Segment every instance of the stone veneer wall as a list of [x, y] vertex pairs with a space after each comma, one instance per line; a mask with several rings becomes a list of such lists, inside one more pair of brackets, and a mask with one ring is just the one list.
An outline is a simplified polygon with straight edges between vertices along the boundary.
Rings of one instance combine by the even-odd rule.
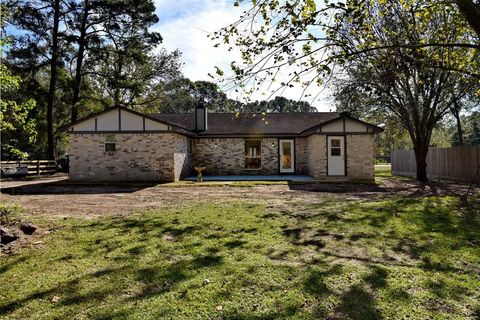
[[70, 179], [77, 181], [81, 180], [90, 181], [171, 181], [178, 180], [182, 177], [189, 174], [188, 137], [175, 133], [121, 133], [115, 134], [116, 146], [116, 152], [105, 152], [104, 144], [105, 140], [105, 134], [80, 134], [70, 133]]
[[374, 179], [374, 135], [346, 135], [347, 151], [347, 174], [349, 178], [360, 179]]
[[192, 157], [193, 165], [201, 165], [206, 167], [204, 174], [209, 175], [233, 175], [237, 174], [248, 175], [273, 175], [278, 174], [278, 140], [275, 138], [262, 138], [261, 155], [262, 156], [261, 163], [262, 161], [261, 169], [245, 169], [244, 148], [245, 142], [245, 138], [197, 138], [192, 140]]

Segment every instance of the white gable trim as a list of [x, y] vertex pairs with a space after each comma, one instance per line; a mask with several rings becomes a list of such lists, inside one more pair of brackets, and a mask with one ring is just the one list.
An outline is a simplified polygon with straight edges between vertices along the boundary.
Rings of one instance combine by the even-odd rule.
[[68, 131], [71, 132], [85, 133], [120, 132], [157, 132], [170, 131], [173, 129], [170, 125], [144, 115], [121, 108], [116, 108], [102, 112], [79, 121], [68, 126]]
[[321, 124], [319, 128], [321, 132], [326, 133], [362, 133], [373, 132], [369, 130], [369, 126], [362, 122], [354, 119], [348, 118], [340, 118], [322, 125]]
[[330, 133], [343, 134], [374, 134], [378, 130], [382, 131], [382, 129], [370, 124], [357, 119], [346, 116], [340, 115], [339, 117], [312, 127], [301, 132], [303, 133], [312, 132], [310, 133], [332, 134]]

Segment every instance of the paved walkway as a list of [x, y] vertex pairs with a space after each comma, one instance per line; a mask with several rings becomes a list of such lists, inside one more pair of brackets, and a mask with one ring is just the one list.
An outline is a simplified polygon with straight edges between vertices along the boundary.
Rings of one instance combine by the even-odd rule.
[[[307, 175], [218, 175], [214, 176], [203, 176], [203, 181], [314, 181], [314, 179]], [[184, 179], [190, 181], [197, 181], [197, 176], [191, 176]]]

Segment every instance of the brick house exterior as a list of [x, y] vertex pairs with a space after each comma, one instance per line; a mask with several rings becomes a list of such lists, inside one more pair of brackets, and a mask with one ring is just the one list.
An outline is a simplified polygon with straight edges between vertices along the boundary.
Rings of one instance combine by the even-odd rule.
[[311, 113], [243, 114], [209, 113], [203, 108], [193, 114], [147, 115], [122, 108], [112, 108], [70, 124], [65, 128], [69, 135], [70, 179], [76, 181], [176, 181], [193, 174], [193, 166], [205, 166], [204, 175], [282, 175], [295, 174], [308, 175], [318, 180], [327, 179], [374, 179], [374, 135], [383, 129], [340, 113]]

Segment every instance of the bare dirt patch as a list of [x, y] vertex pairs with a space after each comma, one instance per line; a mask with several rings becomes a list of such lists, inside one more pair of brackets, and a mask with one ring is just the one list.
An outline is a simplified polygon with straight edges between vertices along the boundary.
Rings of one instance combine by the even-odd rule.
[[21, 221], [13, 221], [7, 224], [0, 224], [2, 226], [18, 237], [16, 240], [7, 244], [0, 244], [0, 258], [4, 255], [8, 255], [18, 251], [22, 248], [39, 247], [43, 246], [44, 243], [43, 238], [46, 234], [52, 233], [52, 230], [46, 230], [37, 228], [33, 234], [26, 234], [21, 228]]
[[39, 180], [35, 183], [29, 181], [23, 184], [2, 184], [1, 200], [20, 204], [24, 209], [26, 213], [35, 215], [76, 216], [93, 217], [108, 214], [129, 214], [141, 211], [157, 209], [175, 209], [206, 202], [220, 202], [228, 200], [244, 200], [264, 203], [267, 207], [279, 209], [287, 207], [293, 203], [300, 203], [304, 205], [318, 203], [321, 199], [333, 198], [339, 198], [343, 201], [356, 200], [372, 200], [396, 195], [405, 196], [427, 196], [464, 195], [469, 186], [464, 185], [433, 182], [425, 184], [410, 179], [384, 178], [377, 184], [329, 184], [325, 183], [305, 184], [271, 185], [259, 185], [248, 187], [238, 187], [227, 185], [207, 187], [185, 186], [171, 188], [152, 185], [75, 185], [62, 181]]

